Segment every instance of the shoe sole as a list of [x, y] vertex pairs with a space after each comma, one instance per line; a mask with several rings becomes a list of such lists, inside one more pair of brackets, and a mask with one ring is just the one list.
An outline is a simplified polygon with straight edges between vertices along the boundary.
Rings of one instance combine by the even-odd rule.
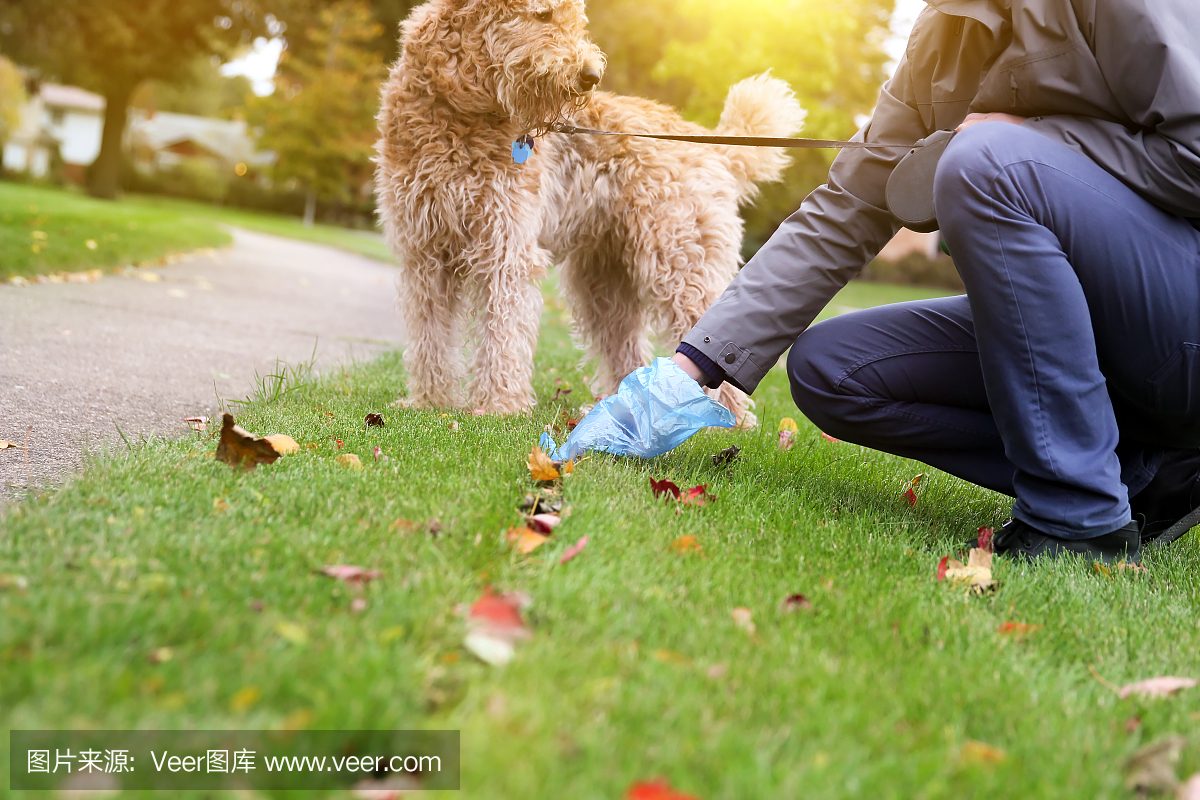
[[1153, 539], [1147, 544], [1152, 547], [1164, 547], [1172, 543], [1187, 533], [1200, 522], [1200, 507], [1197, 507], [1161, 534]]

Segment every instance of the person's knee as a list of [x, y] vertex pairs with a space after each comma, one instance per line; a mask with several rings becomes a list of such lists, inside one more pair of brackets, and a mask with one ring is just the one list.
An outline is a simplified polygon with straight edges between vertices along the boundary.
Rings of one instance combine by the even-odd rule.
[[823, 430], [830, 433], [830, 426], [836, 426], [836, 406], [839, 400], [838, 376], [846, 368], [837, 355], [843, 350], [838, 346], [837, 319], [823, 322], [808, 329], [795, 341], [788, 354], [787, 367], [793, 399], [798, 409], [811, 421]]
[[1009, 123], [992, 121], [976, 124], [958, 133], [950, 142], [938, 163], [934, 181], [934, 204], [941, 228], [945, 231], [960, 223], [970, 223], [989, 199], [994, 201], [996, 181], [1009, 165], [1027, 159], [1035, 154], [1038, 144], [1045, 139], [1038, 134]]

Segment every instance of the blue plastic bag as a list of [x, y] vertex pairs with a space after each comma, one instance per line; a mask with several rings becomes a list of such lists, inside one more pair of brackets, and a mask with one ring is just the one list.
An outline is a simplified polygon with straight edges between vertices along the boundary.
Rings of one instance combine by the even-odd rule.
[[735, 427], [735, 418], [730, 411], [707, 395], [696, 381], [669, 358], [658, 358], [651, 365], [637, 369], [622, 381], [616, 394], [602, 400], [580, 421], [560, 449], [547, 432], [542, 434], [540, 446], [554, 461], [566, 461], [590, 451], [645, 458], [655, 457], [674, 449], [704, 427]]

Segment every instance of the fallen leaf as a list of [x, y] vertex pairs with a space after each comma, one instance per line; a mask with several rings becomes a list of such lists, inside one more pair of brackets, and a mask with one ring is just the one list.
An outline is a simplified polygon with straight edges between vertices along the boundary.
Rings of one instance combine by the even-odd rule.
[[778, 432], [778, 445], [779, 449], [786, 451], [790, 450], [795, 444], [797, 433], [789, 430], [783, 430]]
[[388, 525], [388, 530], [399, 533], [403, 535], [409, 535], [416, 531], [418, 525], [411, 521], [402, 518], [398, 518]]
[[228, 504], [225, 498], [218, 497], [213, 499], [213, 511], [228, 511]]
[[960, 760], [969, 763], [999, 763], [1005, 760], [1006, 754], [1004, 750], [985, 743], [969, 739], [963, 746], [959, 755]]
[[288, 621], [282, 620], [275, 624], [275, 631], [284, 639], [293, 645], [302, 646], [308, 644], [308, 635], [306, 629], [301, 625]]
[[693, 535], [683, 535], [672, 541], [670, 547], [675, 553], [684, 554], [690, 552], [702, 553], [702, 547]]
[[320, 573], [326, 576], [344, 581], [348, 584], [356, 586], [361, 586], [383, 575], [380, 571], [366, 568], [355, 565], [328, 565], [321, 568]]
[[368, 427], [381, 427], [385, 426], [385, 421], [381, 414], [375, 413], [368, 413], [364, 419], [365, 425]]
[[10, 441], [0, 440], [0, 450], [11, 448], [23, 449], [24, 450], [28, 448]]
[[1176, 790], [1176, 800], [1200, 800], [1200, 774], [1195, 774], [1189, 778], [1186, 782], [1179, 784]]
[[528, 468], [532, 479], [538, 481], [552, 481], [560, 478], [560, 472], [555, 464], [538, 446], [534, 446], [527, 461]]
[[550, 538], [527, 527], [510, 528], [506, 534], [506, 539], [520, 554], [527, 554], [538, 548]]
[[949, 568], [949, 561], [951, 560], [949, 556], [944, 556], [938, 563], [936, 579], [940, 582], [945, 580], [948, 568]]
[[232, 465], [252, 469], [261, 463], [271, 463], [278, 459], [280, 454], [267, 440], [250, 433], [235, 424], [234, 416], [225, 412], [219, 441], [215, 454], [216, 459]]
[[752, 613], [751, 609], [744, 607], [736, 607], [731, 611], [731, 616], [735, 624], [752, 636], [756, 633], [756, 627], [752, 619]]
[[740, 454], [740, 449], [736, 445], [732, 445], [710, 456], [715, 467], [719, 467], [727, 465], [737, 460]]
[[375, 446], [372, 452], [374, 461], [377, 462], [379, 461], [383, 453], [381, 446]]
[[556, 514], [546, 513], [528, 515], [526, 519], [531, 529], [538, 533], [549, 535], [552, 531], [561, 521], [561, 517]]
[[828, 441], [835, 443], [840, 443], [840, 440], [826, 433], [822, 432], [821, 436]]
[[652, 652], [652, 657], [658, 661], [664, 663], [687, 665], [691, 665], [691, 659], [679, 652], [667, 649], [659, 649]]
[[998, 626], [997, 633], [1001, 635], [1018, 638], [1040, 630], [1043, 626], [1039, 624], [1030, 624], [1018, 622], [1005, 622]]
[[588, 543], [588, 536], [583, 536], [575, 544], [567, 548], [563, 553], [560, 559], [560, 564], [565, 564], [576, 556], [585, 548]]
[[1161, 676], [1125, 685], [1118, 690], [1118, 696], [1123, 699], [1135, 695], [1145, 698], [1157, 698], [1166, 697], [1175, 693], [1180, 690], [1197, 686], [1200, 681], [1184, 677]]
[[279, 455], [286, 455], [298, 453], [300, 448], [298, 443], [291, 437], [285, 434], [274, 434], [263, 437]]
[[204, 432], [207, 428], [208, 417], [204, 416], [185, 418], [183, 420], [193, 432]]
[[670, 495], [674, 500], [679, 500], [681, 493], [679, 487], [670, 480], [664, 479], [660, 481], [655, 481], [652, 477], [650, 479], [653, 495], [656, 497], [666, 494]]
[[531, 636], [520, 614], [521, 609], [529, 604], [529, 597], [514, 593], [495, 594], [490, 588], [485, 590], [484, 595], [472, 605], [468, 613], [468, 633], [464, 641], [465, 647], [483, 661], [494, 666], [502, 666], [514, 657], [516, 642]]
[[794, 434], [798, 433], [798, 426], [794, 419], [787, 417], [783, 417], [778, 426], [777, 431], [781, 433], [786, 432]]
[[336, 456], [334, 461], [340, 465], [353, 470], [361, 470], [364, 468], [362, 462], [356, 454], [351, 453], [347, 453]]
[[944, 574], [939, 566], [939, 574], [952, 583], [961, 584], [966, 584], [971, 593], [982, 594], [995, 588], [998, 583], [992, 577], [992, 554], [978, 548], [971, 548], [967, 565], [955, 559], [946, 559]]
[[699, 800], [695, 797], [676, 791], [664, 780], [656, 780], [652, 782], [635, 782], [627, 791], [625, 800]]
[[989, 553], [994, 553], [994, 541], [993, 543], [994, 532], [992, 528], [988, 527], [980, 527], [977, 531], [977, 547]]
[[681, 503], [702, 506], [716, 499], [713, 495], [707, 493], [707, 484], [703, 484], [684, 491], [678, 499]]
[[924, 477], [924, 474], [917, 474], [911, 481], [903, 496], [908, 500], [910, 507], [915, 507], [917, 500], [917, 491]]
[[1187, 741], [1183, 736], [1172, 734], [1150, 743], [1136, 750], [1125, 765], [1125, 787], [1131, 790], [1146, 792], [1166, 792], [1175, 789], [1177, 784], [1175, 766]]
[[453, 432], [454, 431], [458, 431], [460, 428], [460, 423], [455, 420], [450, 420], [447, 424], [448, 429]]
[[562, 472], [564, 476], [569, 476], [573, 474], [574, 466], [573, 460], [569, 460], [564, 462], [562, 466]]
[[785, 598], [781, 605], [781, 610], [788, 613], [808, 610], [812, 610], [813, 606], [810, 600], [804, 594], [796, 593]]
[[235, 713], [241, 713], [247, 711], [256, 704], [261, 698], [262, 694], [258, 687], [252, 685], [243, 687], [233, 694], [229, 703], [230, 709]]

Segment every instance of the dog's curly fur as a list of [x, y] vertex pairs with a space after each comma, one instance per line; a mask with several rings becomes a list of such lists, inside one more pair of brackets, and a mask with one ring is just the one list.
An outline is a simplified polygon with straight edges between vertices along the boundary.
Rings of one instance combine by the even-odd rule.
[[[737, 206], [755, 196], [757, 182], [777, 179], [788, 161], [781, 151], [743, 147], [719, 147], [621, 137], [548, 134], [537, 139], [533, 155], [523, 166], [513, 162], [511, 142], [560, 118], [585, 128], [634, 132], [704, 133], [668, 107], [643, 99], [590, 91], [604, 67], [604, 57], [588, 38], [582, 0], [428, 0], [402, 24], [402, 51], [383, 87], [376, 179], [378, 202], [386, 236], [401, 265], [400, 296], [409, 339], [404, 360], [409, 374], [409, 404], [419, 407], [472, 407], [505, 414], [533, 406], [531, 374], [542, 301], [537, 282], [553, 262], [561, 263], [561, 286], [573, 317], [575, 336], [601, 364], [591, 387], [598, 394], [611, 394], [624, 376], [649, 361], [648, 329], [673, 348], [716, 298], [736, 273], [743, 230]], [[785, 136], [798, 131], [805, 115], [785, 82], [762, 74], [732, 87], [717, 131], [723, 134]], [[717, 396], [744, 422], [752, 422], [744, 395], [726, 383]], [[461, 355], [467, 320], [474, 345], [467, 395], [463, 397]]]

